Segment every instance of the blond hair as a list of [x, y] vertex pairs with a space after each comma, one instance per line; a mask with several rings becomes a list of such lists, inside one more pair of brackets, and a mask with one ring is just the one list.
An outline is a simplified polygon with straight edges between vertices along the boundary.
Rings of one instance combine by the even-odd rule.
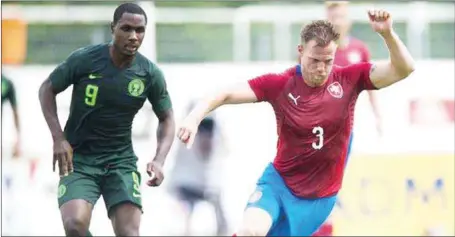
[[312, 40], [316, 41], [317, 45], [321, 46], [325, 46], [327, 45], [332, 41], [336, 41], [339, 39], [340, 35], [334, 28], [334, 26], [329, 21], [325, 20], [316, 20], [307, 25], [302, 28], [300, 35], [302, 44], [303, 43], [307, 43]]

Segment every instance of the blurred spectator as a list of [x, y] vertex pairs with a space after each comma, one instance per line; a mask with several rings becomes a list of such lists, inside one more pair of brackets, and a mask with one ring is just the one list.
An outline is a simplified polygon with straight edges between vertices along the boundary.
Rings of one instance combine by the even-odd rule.
[[[178, 143], [178, 150], [176, 156], [175, 163], [169, 176], [170, 181], [169, 185], [171, 194], [176, 197], [183, 209], [185, 214], [185, 236], [192, 235], [191, 230], [190, 222], [195, 206], [198, 202], [205, 201], [214, 206], [217, 224], [217, 233], [219, 236], [226, 235], [227, 227], [227, 223], [221, 200], [221, 191], [218, 184], [213, 185], [210, 174], [212, 173], [217, 174], [216, 167], [212, 165], [215, 159], [221, 158], [219, 152], [224, 145], [215, 117], [213, 115], [204, 119], [201, 123], [198, 129], [198, 133], [191, 149], [187, 149], [183, 143]], [[189, 111], [193, 106], [191, 104]]]
[[19, 156], [20, 154], [20, 125], [19, 121], [20, 121], [17, 105], [16, 91], [14, 85], [10, 79], [8, 79], [2, 72], [1, 78], [2, 82], [1, 86], [2, 90], [2, 103], [1, 101], [2, 109], [2, 113], [3, 111], [3, 103], [7, 102], [7, 100], [10, 104], [13, 112], [14, 120], [16, 131], [16, 140], [13, 148], [13, 152], [12, 154], [15, 158]]

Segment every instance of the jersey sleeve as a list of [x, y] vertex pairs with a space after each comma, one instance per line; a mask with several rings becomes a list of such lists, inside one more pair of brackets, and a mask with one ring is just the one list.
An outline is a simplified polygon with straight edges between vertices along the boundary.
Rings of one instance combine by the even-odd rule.
[[265, 74], [249, 80], [248, 81], [249, 85], [255, 94], [257, 98], [258, 102], [267, 101], [269, 102], [276, 98], [280, 91], [283, 86], [283, 84], [285, 80], [283, 80], [284, 75], [280, 74]]
[[78, 74], [80, 70], [79, 68], [82, 62], [84, 62], [84, 56], [83, 51], [80, 49], [75, 51], [64, 61], [57, 66], [52, 72], [49, 77], [51, 81], [53, 89], [55, 93], [59, 93], [63, 91], [71, 85], [75, 83], [79, 77]]
[[152, 71], [151, 77], [152, 82], [151, 87], [148, 94], [148, 99], [152, 105], [153, 110], [155, 114], [159, 117], [163, 113], [172, 108], [172, 103], [167, 88], [166, 82], [162, 71], [156, 66], [151, 69]]
[[370, 77], [370, 75], [371, 69], [375, 66], [371, 63], [367, 62], [365, 62], [361, 63], [353, 64], [344, 68], [345, 77], [355, 82], [355, 85], [359, 93], [364, 90], [377, 90], [377, 89], [372, 83]]

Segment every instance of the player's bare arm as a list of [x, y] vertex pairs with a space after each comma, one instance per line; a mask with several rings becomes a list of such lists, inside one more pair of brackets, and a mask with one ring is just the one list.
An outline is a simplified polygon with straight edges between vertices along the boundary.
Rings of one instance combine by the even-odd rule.
[[196, 135], [197, 129], [201, 121], [212, 111], [223, 105], [228, 104], [232, 104], [253, 103], [258, 101], [256, 95], [247, 82], [242, 82], [235, 85], [220, 91], [201, 100], [197, 103], [193, 109], [185, 119], [181, 127], [179, 128], [177, 136], [182, 142], [186, 143], [188, 148], [190, 149]]
[[147, 166], [147, 170], [148, 174], [153, 177], [146, 183], [150, 186], [159, 186], [162, 182], [164, 178], [162, 170], [164, 163], [174, 140], [175, 128], [175, 121], [174, 114], [172, 109], [168, 109], [168, 110], [158, 115], [159, 124], [157, 130], [157, 147], [156, 154], [153, 160]]
[[409, 76], [414, 70], [414, 61], [409, 51], [393, 29], [391, 16], [389, 12], [380, 10], [370, 10], [368, 13], [371, 25], [374, 31], [381, 35], [388, 47], [390, 59], [386, 62], [379, 62], [374, 66], [372, 68], [370, 74], [370, 78], [373, 84], [377, 88], [383, 88], [393, 84]]
[[59, 170], [60, 176], [65, 176], [73, 171], [72, 156], [72, 149], [65, 137], [61, 127], [57, 113], [56, 98], [57, 93], [54, 92], [50, 79], [46, 79], [41, 85], [39, 91], [39, 98], [41, 106], [42, 111], [51, 133], [54, 143], [53, 169], [55, 172], [55, 165], [58, 161], [59, 166]]

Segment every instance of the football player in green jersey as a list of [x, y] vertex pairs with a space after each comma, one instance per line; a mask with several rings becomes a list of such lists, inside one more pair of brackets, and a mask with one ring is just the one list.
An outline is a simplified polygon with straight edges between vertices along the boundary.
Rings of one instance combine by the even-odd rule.
[[[87, 235], [93, 207], [102, 194], [116, 236], [138, 236], [142, 210], [140, 186], [141, 176], [137, 169], [137, 158], [133, 150], [131, 138], [133, 119], [146, 100], [150, 102], [159, 121], [157, 136], [157, 148], [155, 156], [147, 165], [147, 173], [151, 176], [147, 183], [150, 186], [159, 186], [164, 179], [162, 167], [174, 139], [175, 125], [171, 101], [163, 74], [159, 68], [137, 51], [141, 44], [146, 30], [147, 16], [141, 7], [133, 3], [124, 3], [115, 10], [111, 27], [113, 39], [111, 43], [88, 46], [75, 51], [51, 73], [48, 79], [44, 81], [40, 88], [39, 94], [42, 110], [54, 140], [54, 157], [53, 166], [58, 163], [61, 178], [58, 190], [58, 201], [66, 235], [71, 236]], [[56, 111], [56, 95], [73, 85], [70, 112], [64, 131], [62, 131]]]
[[2, 73], [1, 78], [2, 84], [1, 82], [2, 96], [2, 102], [1, 100], [2, 109], [3, 111], [3, 103], [8, 102], [10, 103], [12, 109], [14, 120], [16, 131], [16, 141], [14, 145], [12, 154], [13, 158], [17, 158], [20, 154], [20, 120], [17, 105], [16, 91], [13, 82]]

